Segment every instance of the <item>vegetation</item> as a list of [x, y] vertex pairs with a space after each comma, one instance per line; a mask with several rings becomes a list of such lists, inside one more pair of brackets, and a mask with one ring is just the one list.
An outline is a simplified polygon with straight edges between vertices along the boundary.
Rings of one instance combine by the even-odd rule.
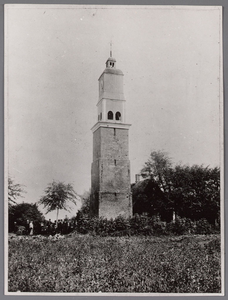
[[24, 203], [20, 203], [22, 204], [17, 204], [12, 206], [9, 210], [9, 232], [16, 232], [22, 234], [24, 233], [26, 226], [27, 220], [33, 221], [34, 225], [34, 229], [35, 233], [39, 230], [40, 224], [44, 219], [43, 215], [42, 214], [39, 210], [36, 204]]
[[10, 176], [8, 178], [8, 203], [10, 208], [13, 204], [14, 205], [18, 203], [16, 201], [18, 197], [22, 197], [25, 192], [22, 185], [20, 184], [14, 183], [14, 182]]
[[167, 237], [97, 237], [76, 234], [57, 240], [52, 240], [46, 237], [42, 238], [26, 237], [21, 239], [13, 238], [9, 240], [9, 264], [8, 291], [13, 292], [19, 291], [24, 292], [113, 292], [170, 293], [221, 293], [220, 254], [220, 237], [215, 235]]
[[220, 233], [220, 227], [211, 225], [206, 219], [201, 219], [196, 221], [192, 221], [191, 219], [177, 217], [175, 221], [167, 222], [161, 221], [157, 216], [151, 217], [145, 214], [140, 215], [136, 214], [131, 218], [126, 219], [120, 216], [113, 220], [113, 219], [108, 220], [104, 218], [91, 218], [88, 214], [84, 214], [79, 211], [76, 218], [77, 223], [76, 230], [80, 233], [85, 234], [89, 233], [93, 235], [104, 236], [132, 236], [137, 235], [152, 236], [170, 235], [197, 234], [205, 234]]
[[69, 211], [70, 207], [68, 206], [68, 202], [70, 202], [76, 205], [78, 196], [74, 190], [71, 184], [65, 184], [61, 182], [57, 182], [53, 181], [53, 182], [49, 184], [45, 191], [45, 196], [44, 196], [39, 200], [38, 204], [42, 204], [47, 209], [47, 213], [51, 211], [56, 210], [57, 214], [56, 219], [57, 224], [58, 222], [58, 216], [59, 210], [63, 209]]
[[88, 192], [84, 192], [82, 196], [81, 194], [82, 205], [80, 209], [80, 212], [84, 214], [89, 214], [90, 212], [90, 199], [91, 191], [86, 191]]
[[[221, 275], [220, 226], [219, 222], [220, 206], [220, 169], [194, 165], [193, 166], [173, 165], [166, 152], [158, 151], [153, 151], [141, 171], [144, 180], [132, 185], [133, 205], [134, 216], [130, 218], [119, 217], [109, 220], [103, 218], [91, 217], [89, 208], [90, 198], [90, 191], [79, 198], [83, 201], [82, 207], [75, 217], [65, 223], [71, 230], [65, 231], [58, 227], [58, 214], [60, 209], [69, 210], [68, 202], [77, 204], [78, 196], [71, 185], [53, 181], [45, 190], [45, 194], [38, 203], [44, 206], [48, 212], [56, 210], [57, 214], [53, 237], [48, 226], [47, 235], [23, 236], [27, 220], [33, 220], [35, 229], [40, 227], [41, 222], [44, 228], [46, 223], [36, 204], [21, 203], [17, 205], [16, 200], [24, 192], [21, 185], [14, 183], [9, 177], [9, 219], [10, 231], [15, 231], [22, 236], [9, 235], [9, 272], [8, 283], [10, 292], [97, 292], [182, 293], [221, 293]], [[44, 233], [44, 230], [35, 230], [35, 233]]]
[[184, 166], [180, 165], [173, 166], [171, 160], [165, 152], [159, 151], [153, 151], [141, 171], [141, 175], [146, 179], [132, 186], [133, 202], [133, 207], [134, 213], [141, 213], [145, 212], [152, 216], [157, 214], [161, 216], [162, 220], [171, 221], [174, 213], [179, 216], [189, 218], [194, 221], [204, 218], [210, 223], [214, 224], [219, 221], [220, 209], [220, 171], [218, 167], [212, 168], [197, 165], [189, 166]]

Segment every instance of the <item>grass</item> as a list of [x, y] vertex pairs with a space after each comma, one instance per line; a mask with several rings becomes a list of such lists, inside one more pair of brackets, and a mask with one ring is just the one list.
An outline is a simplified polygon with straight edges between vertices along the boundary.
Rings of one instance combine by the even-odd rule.
[[220, 256], [220, 235], [200, 235], [169, 237], [95, 237], [87, 235], [72, 234], [62, 239], [56, 240], [45, 238], [17, 238], [9, 239], [8, 282], [8, 292], [14, 292], [18, 291], [25, 292], [104, 292], [176, 293], [221, 293]]

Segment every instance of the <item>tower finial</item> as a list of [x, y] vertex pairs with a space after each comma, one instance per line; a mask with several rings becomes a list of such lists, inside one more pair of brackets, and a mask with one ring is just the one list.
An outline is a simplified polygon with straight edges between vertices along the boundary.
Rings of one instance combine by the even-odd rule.
[[112, 57], [112, 40], [110, 43], [110, 57]]

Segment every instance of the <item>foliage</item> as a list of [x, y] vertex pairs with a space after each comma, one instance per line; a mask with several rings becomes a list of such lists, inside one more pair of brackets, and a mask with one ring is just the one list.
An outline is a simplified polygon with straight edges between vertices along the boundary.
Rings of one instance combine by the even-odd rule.
[[159, 217], [157, 216], [150, 217], [149, 215], [145, 214], [140, 215], [136, 214], [131, 218], [124, 218], [120, 216], [113, 220], [113, 219], [108, 220], [104, 218], [91, 217], [87, 214], [84, 214], [79, 211], [76, 218], [77, 222], [77, 232], [84, 234], [89, 234], [103, 236], [122, 236], [145, 235], [143, 236], [152, 235], [170, 235], [197, 234], [206, 234], [220, 232], [215, 226], [210, 225], [206, 219], [201, 219], [197, 221], [193, 221], [190, 219], [177, 217], [175, 221], [167, 222], [161, 221]]
[[19, 234], [19, 231], [15, 228], [14, 223], [15, 222], [16, 222], [16, 226], [22, 226], [26, 227], [26, 224], [27, 220], [33, 221], [34, 225], [34, 230], [35, 232], [39, 231], [40, 221], [41, 223], [44, 219], [44, 218], [42, 214], [39, 210], [36, 204], [24, 203], [20, 203], [22, 204], [17, 204], [13, 206], [14, 207], [10, 210], [9, 219], [9, 231], [11, 232], [17, 230]]
[[191, 167], [187, 166], [183, 166], [177, 165], [173, 170], [172, 190], [172, 194], [173, 202], [175, 202], [175, 209], [178, 214], [183, 217], [191, 218], [193, 220], [198, 220], [202, 218], [206, 218], [210, 223], [214, 224], [219, 215], [220, 211], [220, 175], [219, 168], [212, 168], [194, 165]]
[[165, 197], [163, 192], [160, 189], [158, 185], [154, 180], [150, 178], [151, 179], [146, 179], [132, 185], [132, 189], [133, 209], [133, 214], [141, 214], [146, 213], [150, 216], [156, 215], [162, 211], [164, 210]]
[[129, 220], [121, 216], [118, 216], [118, 217], [114, 219], [114, 224], [116, 231], [128, 230], [130, 226]]
[[[171, 197], [172, 183], [172, 163], [171, 159], [166, 152], [162, 151], [152, 151], [149, 158], [145, 163], [143, 169], [142, 167], [141, 173], [142, 177], [149, 179], [145, 190], [145, 194], [149, 195], [148, 200], [153, 208], [155, 214], [159, 213], [162, 218], [167, 221], [171, 221], [174, 208], [173, 202]], [[135, 193], [134, 192], [133, 197], [134, 202], [138, 202], [137, 198], [135, 199]], [[153, 186], [153, 192], [151, 187]]]
[[162, 151], [152, 151], [149, 158], [141, 171], [141, 175], [144, 177], [153, 177], [155, 182], [157, 182], [163, 191], [166, 191], [168, 183], [166, 175], [168, 175], [169, 168], [170, 170], [172, 166], [171, 159], [166, 152]]
[[17, 226], [16, 234], [19, 235], [23, 235], [27, 234], [27, 231], [25, 226], [19, 226], [21, 225]]
[[44, 196], [39, 200], [38, 204], [42, 204], [47, 209], [47, 213], [52, 211], [55, 210], [57, 211], [57, 216], [56, 220], [58, 220], [58, 212], [63, 209], [69, 211], [70, 207], [68, 206], [68, 202], [71, 202], [76, 205], [77, 203], [78, 196], [74, 190], [71, 184], [65, 184], [61, 182], [57, 182], [53, 181], [53, 182], [49, 184], [45, 191], [45, 196]]
[[197, 221], [196, 220], [196, 225], [195, 232], [201, 234], [210, 234], [212, 232], [212, 228], [211, 223], [210, 225], [206, 219], [201, 219]]
[[135, 293], [221, 293], [221, 285], [220, 246], [219, 242], [220, 236], [202, 236], [154, 237], [98, 237], [78, 235], [57, 240], [47, 238], [39, 239], [32, 238], [22, 239], [9, 239], [8, 292], [14, 292], [18, 291], [25, 292], [83, 292], [109, 292], [114, 293], [118, 292]]
[[115, 219], [108, 220], [105, 218], [99, 218], [95, 217], [91, 218], [89, 214], [84, 214], [80, 211], [79, 211], [76, 218], [77, 222], [77, 231], [83, 234], [90, 233], [94, 234], [95, 235], [105, 236], [112, 235], [116, 235], [120, 234], [121, 236], [120, 232], [129, 230], [130, 225], [128, 219], [125, 219], [120, 216]]
[[77, 227], [77, 231], [83, 234], [85, 234], [89, 232], [94, 230], [94, 220], [92, 220], [88, 214], [85, 214], [80, 211], [82, 210], [79, 210], [76, 217]]
[[[171, 222], [167, 224], [167, 232], [172, 233], [176, 235], [181, 235], [186, 234], [195, 233], [196, 224], [190, 219], [186, 218], [183, 218], [177, 217], [175, 221], [171, 221]], [[201, 233], [200, 231], [199, 233]]]
[[85, 214], [89, 214], [90, 212], [90, 191], [86, 191], [88, 192], [84, 192], [84, 193], [81, 197], [82, 201], [82, 205], [80, 210], [81, 212], [81, 213]]
[[14, 182], [10, 176], [8, 178], [8, 201], [9, 207], [10, 207], [15, 204], [18, 197], [23, 197], [22, 194], [25, 193], [25, 192], [22, 185], [20, 184], [14, 183]]
[[148, 217], [149, 216], [145, 214], [139, 215], [140, 214], [135, 214], [130, 220], [130, 222], [131, 234], [138, 235], [151, 235], [154, 231], [152, 225], [152, 219]]
[[150, 215], [154, 215], [159, 214], [164, 221], [171, 221], [173, 213], [174, 212], [181, 217], [189, 218], [192, 220], [197, 220], [205, 218], [212, 224], [215, 224], [219, 218], [220, 210], [220, 171], [218, 167], [212, 168], [195, 165], [191, 166], [179, 165], [173, 166], [170, 159], [165, 152], [159, 151], [153, 151], [141, 171], [142, 176], [146, 178], [142, 181], [137, 183], [132, 186], [133, 204], [133, 211], [140, 214], [146, 212]]

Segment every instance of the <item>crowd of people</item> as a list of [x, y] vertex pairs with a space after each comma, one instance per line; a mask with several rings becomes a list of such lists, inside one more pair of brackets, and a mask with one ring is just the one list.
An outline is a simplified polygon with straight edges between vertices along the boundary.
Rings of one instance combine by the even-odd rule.
[[75, 227], [75, 221], [73, 220], [63, 219], [59, 219], [57, 222], [56, 219], [53, 223], [49, 218], [49, 220], [45, 222], [41, 222], [40, 227], [41, 234], [53, 235], [56, 234], [67, 234], [73, 231]]
[[[25, 225], [24, 223], [25, 230], [24, 228], [24, 234], [29, 235], [39, 234], [44, 235], [66, 234], [68, 234], [74, 230], [76, 226], [76, 224], [75, 220], [66, 218], [64, 220], [60, 219], [57, 221], [52, 222], [51, 219], [42, 221], [43, 222], [33, 222], [33, 220], [27, 220]], [[18, 225], [15, 221], [14, 224], [14, 232], [17, 233], [18, 229]]]

